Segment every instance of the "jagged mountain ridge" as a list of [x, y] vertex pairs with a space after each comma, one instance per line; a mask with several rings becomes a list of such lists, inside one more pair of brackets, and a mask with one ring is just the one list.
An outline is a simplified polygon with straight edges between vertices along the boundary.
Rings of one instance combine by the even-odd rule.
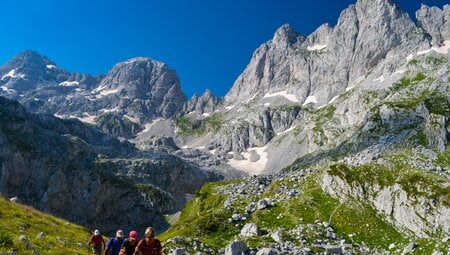
[[[165, 64], [145, 58], [136, 58], [117, 64], [106, 77], [71, 75], [79, 78], [69, 78], [66, 71], [57, 69], [50, 60], [41, 56], [39, 70], [44, 69], [58, 70], [57, 74], [47, 79], [35, 81], [39, 88], [19, 97], [13, 93], [16, 86], [20, 87], [27, 74], [22, 74], [19, 68], [13, 68], [18, 61], [14, 60], [0, 68], [2, 94], [11, 98], [16, 98], [30, 110], [48, 113], [63, 117], [76, 117], [85, 122], [95, 124], [104, 131], [119, 137], [136, 138], [140, 144], [152, 137], [161, 134], [175, 137], [180, 147], [204, 148], [224, 159], [232, 157], [239, 161], [254, 155], [253, 161], [266, 157], [262, 151], [278, 136], [299, 127], [296, 123], [304, 122], [306, 113], [299, 110], [309, 104], [315, 109], [331, 104], [339, 97], [358, 85], [366, 83], [367, 88], [384, 90], [388, 84], [368, 84], [368, 80], [393, 76], [398, 77], [403, 66], [418, 53], [429, 48], [443, 46], [448, 38], [449, 10], [448, 4], [442, 9], [423, 5], [417, 13], [417, 24], [392, 1], [379, 0], [375, 1], [358, 1], [342, 12], [335, 28], [325, 24], [308, 36], [298, 35], [290, 25], [285, 25], [276, 31], [274, 37], [256, 50], [249, 64], [222, 101], [207, 91], [199, 98], [196, 94], [188, 102], [179, 86], [178, 78]], [[306, 139], [304, 145], [296, 149], [299, 153], [287, 153], [283, 164], [274, 163], [275, 156], [268, 155], [267, 163], [259, 162], [255, 167], [270, 171], [278, 171], [291, 163], [296, 158], [318, 150], [322, 146], [311, 141], [311, 137]], [[192, 119], [187, 127], [191, 129], [210, 130], [196, 137], [186, 137], [180, 122], [170, 120], [179, 115]], [[342, 129], [355, 125], [358, 119], [365, 118], [362, 111], [357, 115], [349, 114], [343, 122]], [[90, 81], [89, 86], [83, 84], [82, 79]], [[214, 127], [205, 128], [212, 120]], [[352, 113], [359, 111], [350, 105]], [[372, 105], [358, 105], [370, 109]], [[284, 154], [283, 150], [272, 154]], [[20, 55], [34, 55], [29, 52]]]
[[[334, 28], [324, 25], [307, 37], [297, 34], [290, 25], [285, 25], [275, 32], [273, 39], [262, 45], [256, 50], [249, 64], [225, 97], [221, 115], [223, 126], [214, 134], [211, 142], [206, 144], [190, 143], [194, 146], [206, 146], [213, 152], [225, 158], [232, 156], [238, 160], [237, 165], [245, 159], [241, 165], [251, 163], [250, 157], [256, 150], [258, 158], [267, 158], [267, 163], [254, 166], [270, 172], [277, 171], [293, 162], [292, 159], [332, 147], [348, 138], [357, 126], [361, 126], [370, 114], [369, 110], [375, 106], [375, 99], [382, 101], [391, 93], [393, 84], [409, 72], [419, 73], [423, 71], [418, 69], [412, 70], [408, 63], [412, 60], [417, 61], [427, 55], [433, 55], [437, 58], [448, 57], [448, 47], [450, 43], [448, 33], [433, 27], [446, 27], [450, 18], [448, 4], [442, 9], [423, 5], [417, 13], [417, 24], [392, 1], [379, 0], [377, 1], [359, 1], [342, 12], [337, 24]], [[437, 79], [432, 87], [437, 88], [445, 95], [447, 88], [446, 81], [448, 73], [446, 67], [431, 75]], [[314, 117], [311, 113], [315, 112], [319, 115], [325, 109], [329, 109], [331, 120], [334, 125], [331, 129], [318, 130], [326, 120], [319, 120], [320, 115]], [[369, 94], [380, 94], [364, 104], [360, 98]], [[314, 135], [319, 131], [324, 134], [328, 141]], [[291, 148], [283, 148], [284, 141], [289, 141]], [[346, 135], [341, 135], [350, 128], [354, 129]], [[290, 135], [294, 129], [297, 135]], [[440, 25], [436, 25], [436, 20], [441, 21]], [[290, 137], [283, 140], [281, 135]]]
[[179, 111], [187, 100], [180, 87], [178, 75], [165, 64], [148, 58], [133, 58], [115, 65], [106, 76], [102, 75], [94, 77], [89, 75], [72, 74], [60, 68], [46, 57], [32, 51], [24, 51], [0, 68], [0, 95], [19, 100], [30, 111], [46, 113], [65, 118], [71, 118], [75, 117], [87, 123], [97, 124], [105, 131], [117, 136], [130, 137], [142, 130], [142, 125], [149, 121], [159, 118], [169, 118]]

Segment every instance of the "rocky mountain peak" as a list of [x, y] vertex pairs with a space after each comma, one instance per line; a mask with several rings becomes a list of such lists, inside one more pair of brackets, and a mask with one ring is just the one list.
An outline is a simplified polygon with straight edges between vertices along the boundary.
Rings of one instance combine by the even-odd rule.
[[7, 65], [11, 66], [9, 67], [19, 68], [30, 67], [34, 67], [33, 65], [41, 67], [46, 67], [46, 65], [52, 65], [56, 66], [56, 64], [48, 58], [46, 56], [42, 55], [35, 51], [31, 50], [27, 50], [18, 54], [10, 61], [5, 65]]
[[183, 107], [183, 111], [186, 113], [192, 112], [194, 111], [200, 114], [206, 113], [210, 113], [216, 110], [218, 106], [221, 101], [218, 97], [214, 96], [212, 92], [208, 89], [206, 89], [204, 93], [200, 96], [199, 96], [195, 93], [189, 101], [185, 103]]
[[111, 69], [107, 76], [102, 82], [100, 86], [103, 89], [118, 89], [124, 91], [125, 96], [140, 97], [144, 97], [153, 89], [153, 85], [157, 84], [162, 85], [168, 89], [174, 85], [179, 85], [179, 80], [174, 70], [169, 69], [167, 65], [161, 62], [148, 58], [139, 57], [137, 58], [133, 58], [117, 64]]
[[276, 31], [272, 40], [272, 42], [276, 45], [278, 45], [283, 47], [287, 47], [292, 45], [296, 43], [301, 35], [296, 32], [291, 25], [287, 24], [284, 24]]
[[113, 67], [97, 88], [93, 90], [96, 100], [100, 100], [103, 106], [107, 106], [110, 110], [118, 107], [125, 110], [126, 113], [139, 119], [144, 121], [159, 117], [170, 118], [176, 111], [181, 109], [182, 106], [187, 99], [180, 86], [179, 79], [175, 71], [171, 69], [164, 63], [148, 58], [139, 57], [133, 58], [117, 64]]
[[7, 63], [0, 67], [0, 84], [7, 88], [12, 92], [20, 92], [37, 89], [38, 85], [47, 86], [51, 83], [56, 82], [60, 82], [66, 80], [70, 74], [66, 71], [58, 67], [55, 62], [35, 51], [27, 50], [17, 55]]
[[418, 24], [421, 27], [433, 38], [432, 44], [436, 46], [440, 46], [444, 40], [450, 40], [450, 5], [445, 5], [442, 10], [437, 7], [430, 7], [426, 5], [422, 4], [421, 8], [416, 12], [416, 16]]

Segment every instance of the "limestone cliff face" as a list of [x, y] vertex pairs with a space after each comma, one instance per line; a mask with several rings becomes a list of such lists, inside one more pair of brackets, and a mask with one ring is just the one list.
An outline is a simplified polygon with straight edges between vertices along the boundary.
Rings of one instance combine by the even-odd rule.
[[[408, 140], [416, 131], [407, 123], [416, 123], [425, 134], [431, 147], [443, 151], [448, 142], [447, 117], [442, 111], [437, 117], [429, 108], [432, 95], [448, 99], [448, 46], [450, 39], [447, 30], [449, 15], [449, 5], [442, 8], [423, 6], [417, 13], [417, 24], [391, 0], [358, 1], [342, 12], [336, 26], [322, 25], [309, 36], [298, 35], [290, 25], [284, 25], [275, 32], [274, 37], [255, 51], [248, 65], [225, 97], [220, 114], [224, 124], [213, 136], [213, 140], [208, 146], [214, 153], [228, 157], [227, 152], [244, 152], [253, 147], [263, 147], [270, 152], [263, 171], [276, 172], [292, 163], [296, 158], [328, 151], [343, 144], [368, 144], [365, 137], [370, 137], [368, 121], [379, 128], [387, 122], [370, 122], [379, 109], [391, 113], [393, 119], [403, 119], [393, 123], [383, 136], [395, 135], [401, 130], [411, 129], [411, 134], [402, 137]], [[380, 141], [373, 138], [372, 145]], [[412, 102], [414, 97], [422, 100]], [[394, 141], [401, 142], [401, 138]]]
[[425, 32], [421, 27], [417, 27], [407, 14], [390, 1], [382, 0], [375, 1], [359, 1], [342, 12], [337, 24], [334, 28], [324, 25], [307, 37], [297, 34], [291, 26], [285, 25], [276, 31], [273, 39], [262, 45], [256, 50], [248, 66], [238, 78], [225, 98], [225, 104], [231, 105], [237, 102], [245, 102], [256, 96], [285, 90], [296, 97], [300, 103], [304, 103], [308, 96], [315, 96], [319, 105], [326, 103], [338, 94], [342, 93], [347, 87], [359, 82], [364, 79], [379, 65], [390, 65], [392, 69], [397, 65], [402, 63], [408, 54], [431, 44]]
[[385, 215], [387, 220], [391, 222], [400, 229], [405, 229], [418, 236], [424, 238], [441, 233], [445, 233], [450, 231], [450, 224], [448, 220], [450, 217], [450, 208], [441, 199], [428, 197], [427, 193], [431, 187], [423, 186], [421, 191], [423, 195], [418, 195], [414, 196], [398, 183], [391, 186], [380, 186], [379, 184], [367, 183], [363, 184], [349, 183], [340, 177], [327, 174], [322, 177], [322, 189], [343, 201], [350, 199], [359, 199], [371, 203], [376, 210]]

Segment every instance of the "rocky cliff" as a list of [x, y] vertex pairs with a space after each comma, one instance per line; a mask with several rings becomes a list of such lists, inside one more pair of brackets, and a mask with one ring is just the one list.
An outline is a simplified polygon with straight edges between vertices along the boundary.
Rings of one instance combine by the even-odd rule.
[[[320, 155], [336, 148], [351, 147], [354, 152], [364, 148], [348, 144], [358, 143], [370, 136], [374, 129], [381, 130], [386, 123], [390, 127], [384, 131], [383, 137], [396, 136], [402, 130], [406, 134], [409, 129], [411, 134], [393, 140], [399, 144], [415, 133], [424, 131], [430, 146], [441, 151], [445, 149], [448, 142], [448, 115], [445, 111], [435, 115], [429, 102], [435, 95], [448, 103], [448, 66], [450, 37], [444, 28], [448, 26], [449, 6], [442, 8], [423, 6], [417, 13], [417, 24], [393, 2], [384, 0], [372, 1], [358, 1], [342, 12], [335, 28], [325, 24], [308, 36], [298, 35], [290, 25], [284, 25], [276, 31], [273, 38], [259, 47], [254, 53], [249, 64], [225, 97], [222, 108], [216, 113], [223, 125], [209, 133], [212, 141], [200, 143], [188, 142], [187, 145], [204, 146], [213, 153], [224, 158], [234, 158], [228, 162], [234, 167], [253, 172], [276, 172], [292, 163], [295, 158], [315, 154]], [[385, 142], [372, 137], [371, 141], [363, 141], [365, 147], [378, 143], [381, 149]], [[388, 117], [390, 121], [374, 121], [382, 111], [381, 119]], [[255, 151], [257, 156], [250, 160]], [[411, 123], [416, 123], [420, 131]]]
[[32, 205], [41, 210], [93, 228], [102, 228], [105, 232], [112, 231], [119, 226], [128, 229], [151, 224], [160, 229], [168, 226], [161, 214], [176, 211], [186, 202], [187, 194], [192, 194], [206, 182], [219, 180], [231, 176], [212, 167], [207, 169], [195, 163], [163, 152], [140, 152], [129, 142], [121, 142], [109, 135], [105, 134], [94, 128], [86, 126], [76, 120], [62, 120], [49, 115], [30, 114], [17, 102], [0, 97], [0, 168], [1, 172], [0, 183], [0, 190], [3, 196], [20, 198], [23, 203]]

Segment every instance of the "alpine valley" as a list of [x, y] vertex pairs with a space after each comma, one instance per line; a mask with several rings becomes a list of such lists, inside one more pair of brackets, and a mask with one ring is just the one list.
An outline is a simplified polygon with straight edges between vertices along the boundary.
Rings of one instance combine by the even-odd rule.
[[[343, 11], [334, 27], [324, 24], [308, 36], [299, 35], [289, 24], [281, 26], [271, 39], [256, 49], [249, 63], [224, 98], [215, 97], [209, 90], [188, 100], [181, 88], [177, 74], [164, 63], [140, 56], [117, 64], [105, 75], [96, 76], [68, 72], [46, 57], [34, 51], [22, 52], [0, 68], [0, 191], [2, 196], [67, 221], [77, 239], [63, 238], [37, 223], [19, 223], [22, 219], [10, 220], [27, 212], [36, 217], [38, 212], [5, 200], [0, 210], [0, 254], [74, 254], [75, 250], [52, 249], [63, 242], [74, 243], [82, 250], [84, 244], [78, 241], [88, 231], [74, 224], [112, 234], [118, 228], [128, 231], [135, 227], [141, 234], [147, 225], [156, 227], [167, 254], [259, 254], [450, 254], [450, 5], [439, 7], [421, 6], [414, 20], [391, 0], [360, 0]], [[45, 245], [44, 239], [52, 240], [56, 245]], [[49, 224], [65, 224], [54, 218]], [[41, 223], [51, 216], [41, 216]]]

